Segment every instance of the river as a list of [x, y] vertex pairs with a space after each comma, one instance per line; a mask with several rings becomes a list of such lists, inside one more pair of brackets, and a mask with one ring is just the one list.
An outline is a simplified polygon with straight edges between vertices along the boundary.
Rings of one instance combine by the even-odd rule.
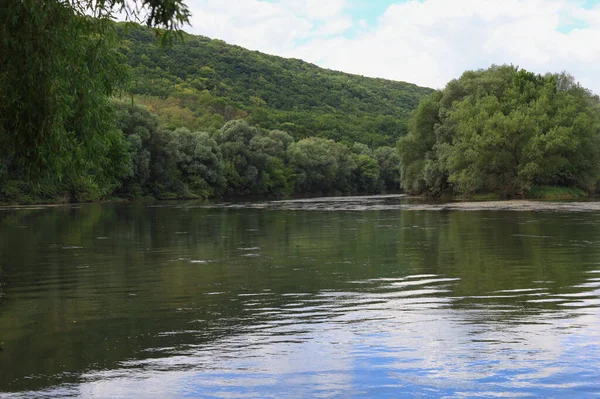
[[0, 398], [182, 398], [545, 397], [585, 398], [600, 396], [600, 210], [589, 203], [578, 211], [559, 203], [544, 208], [508, 209], [504, 207], [445, 207], [394, 196], [238, 204], [171, 203], [97, 204], [63, 207], [0, 210], [0, 261], [3, 298], [0, 307]]

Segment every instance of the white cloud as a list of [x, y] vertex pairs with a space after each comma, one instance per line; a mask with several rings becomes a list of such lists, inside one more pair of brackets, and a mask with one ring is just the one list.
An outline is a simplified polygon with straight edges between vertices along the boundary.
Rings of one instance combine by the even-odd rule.
[[233, 2], [223, 2], [219, 0], [192, 0], [187, 2], [192, 13], [191, 28], [185, 29], [190, 32], [216, 38], [252, 49], [280, 55], [292, 54], [297, 47], [298, 41], [316, 37], [341, 35], [353, 25], [352, 19], [343, 12], [347, 8], [346, 0], [308, 0], [304, 1], [290, 0], [283, 0], [276, 2], [272, 2], [261, 0], [237, 0]]
[[353, 27], [354, 23], [351, 17], [346, 15], [336, 17], [329, 19], [320, 26], [311, 32], [312, 35], [317, 37], [324, 36], [331, 36], [342, 35], [348, 30]]
[[348, 5], [346, 0], [299, 0], [281, 0], [280, 3], [284, 8], [309, 19], [322, 20], [339, 16], [345, 9]]
[[282, 4], [253, 0], [238, 0], [234, 2], [224, 2], [217, 0], [197, 0], [188, 2], [192, 15], [192, 28], [187, 30], [194, 33], [224, 40], [230, 43], [240, 45], [252, 49], [278, 54], [294, 48], [297, 40], [307, 38], [313, 28], [313, 22], [289, 10]]
[[[281, 0], [277, 2], [254, 0], [239, 0], [227, 3], [215, 0], [189, 1], [193, 12], [193, 32], [221, 39], [250, 48], [284, 56], [301, 58], [328, 68], [371, 76], [402, 80], [433, 87], [442, 87], [451, 79], [459, 76], [466, 69], [485, 68], [492, 64], [511, 63], [536, 72], [558, 72], [564, 70], [571, 72], [587, 87], [600, 93], [600, 7], [585, 9], [581, 0], [444, 0], [406, 1], [393, 4], [369, 27], [363, 19], [352, 20], [348, 13], [353, 3], [349, 0]], [[566, 25], [581, 26], [566, 33], [559, 30]], [[353, 28], [356, 33], [350, 38], [343, 35]]]

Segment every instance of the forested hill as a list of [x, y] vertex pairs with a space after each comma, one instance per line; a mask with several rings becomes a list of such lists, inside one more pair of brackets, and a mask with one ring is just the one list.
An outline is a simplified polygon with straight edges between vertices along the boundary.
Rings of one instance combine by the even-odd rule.
[[119, 28], [125, 38], [121, 50], [132, 69], [132, 85], [129, 91], [136, 96], [137, 102], [147, 105], [170, 128], [185, 127], [196, 130], [219, 129], [227, 120], [247, 118], [248, 122], [259, 127], [287, 131], [297, 139], [312, 136], [324, 137], [347, 143], [360, 142], [373, 146], [392, 145], [408, 131], [406, 125], [412, 110], [416, 108], [420, 100], [433, 90], [406, 83], [365, 77], [327, 70], [297, 59], [287, 59], [249, 50], [205, 37], [183, 34], [183, 40], [174, 42], [166, 48], [157, 46], [155, 32], [145, 27], [120, 24]]

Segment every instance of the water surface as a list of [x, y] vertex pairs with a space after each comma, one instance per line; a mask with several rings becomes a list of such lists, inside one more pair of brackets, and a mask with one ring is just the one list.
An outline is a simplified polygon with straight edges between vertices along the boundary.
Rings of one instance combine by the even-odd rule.
[[0, 397], [167, 398], [442, 397], [600, 397], [600, 211], [574, 212], [567, 208], [521, 211], [484, 209], [465, 211], [393, 197], [207, 206], [197, 203], [115, 204], [0, 211], [0, 262], [5, 299], [0, 304]]

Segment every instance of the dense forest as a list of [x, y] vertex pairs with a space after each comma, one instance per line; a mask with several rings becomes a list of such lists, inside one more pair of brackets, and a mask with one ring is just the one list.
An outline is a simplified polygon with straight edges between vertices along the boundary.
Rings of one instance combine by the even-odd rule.
[[600, 102], [598, 97], [576, 83], [573, 77], [565, 73], [540, 75], [512, 66], [494, 66], [486, 70], [465, 72], [459, 79], [451, 81], [444, 90], [437, 91], [421, 102], [412, 119], [409, 134], [399, 141], [402, 163], [402, 187], [410, 193], [438, 195], [448, 192], [470, 196], [475, 193], [495, 193], [506, 197], [531, 193], [543, 193], [542, 187], [562, 187], [569, 193], [594, 192], [600, 179]]
[[350, 145], [359, 142], [374, 147], [385, 145], [393, 146], [398, 138], [406, 134], [408, 119], [420, 100], [433, 90], [406, 83], [362, 77], [323, 69], [300, 60], [271, 56], [203, 37], [183, 34], [182, 39], [165, 48], [158, 47], [152, 30], [145, 27], [119, 24], [119, 32], [123, 39], [120, 49], [132, 71], [132, 81], [129, 89], [137, 102], [146, 105], [170, 128], [186, 127], [192, 130], [204, 130], [221, 127], [228, 120], [243, 118], [256, 127], [283, 130], [297, 139], [313, 136], [327, 138]]

